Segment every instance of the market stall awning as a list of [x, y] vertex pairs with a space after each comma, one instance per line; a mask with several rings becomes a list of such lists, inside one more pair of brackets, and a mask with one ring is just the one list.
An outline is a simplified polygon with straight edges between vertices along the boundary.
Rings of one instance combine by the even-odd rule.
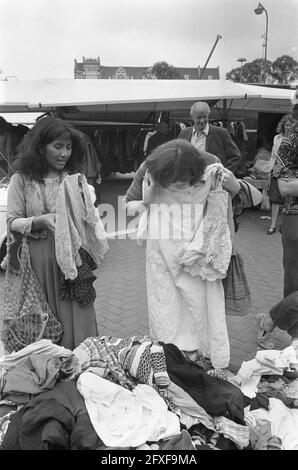
[[186, 109], [195, 101], [200, 100], [216, 102], [222, 99], [237, 99], [246, 100], [257, 96], [254, 91], [247, 90], [241, 85], [226, 80], [89, 80], [67, 79], [48, 79], [32, 81], [9, 81], [0, 83], [0, 112], [47, 111], [56, 108], [74, 107], [79, 111], [165, 111], [175, 109]]
[[[293, 89], [278, 88], [243, 84], [238, 84], [244, 88], [247, 92], [248, 99], [231, 99], [227, 98], [226, 107], [235, 110], [247, 110], [260, 112], [281, 113], [288, 113], [291, 105], [291, 98], [293, 93]], [[220, 100], [217, 104], [218, 108], [223, 108], [223, 100]]]
[[5, 113], [1, 113], [1, 117], [3, 118], [8, 122], [14, 125], [18, 125], [19, 124], [29, 126], [33, 125], [36, 121], [38, 117], [42, 115], [44, 113], [28, 112], [16, 112], [18, 113], [11, 112], [7, 112]]

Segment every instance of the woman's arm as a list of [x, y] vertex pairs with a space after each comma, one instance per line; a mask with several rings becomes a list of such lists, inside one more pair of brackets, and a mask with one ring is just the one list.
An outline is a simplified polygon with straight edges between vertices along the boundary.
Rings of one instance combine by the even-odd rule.
[[133, 200], [126, 203], [126, 207], [128, 216], [135, 216], [136, 212], [141, 213], [145, 210], [148, 205], [153, 201], [153, 195], [155, 184], [151, 175], [147, 171], [143, 177], [142, 186], [142, 200]]
[[222, 183], [223, 189], [224, 189], [230, 193], [232, 198], [240, 191], [240, 187], [241, 187], [239, 182], [232, 172], [226, 168], [224, 168], [223, 171], [223, 178]]
[[24, 176], [19, 173], [15, 173], [11, 178], [10, 183], [8, 188], [7, 201], [7, 210], [6, 217], [8, 229], [27, 235], [29, 235], [32, 229], [33, 217], [27, 217], [26, 209], [25, 188], [25, 183]]
[[32, 216], [27, 218], [26, 205], [24, 177], [21, 174], [17, 173], [12, 176], [8, 189], [7, 204], [7, 223], [10, 229], [28, 236], [35, 236], [31, 232], [43, 229], [47, 229], [53, 231], [55, 227], [55, 214], [46, 214], [36, 217]]
[[146, 172], [146, 165], [144, 161], [137, 170], [134, 177], [133, 181], [127, 191], [124, 200], [125, 198], [126, 204], [130, 201], [135, 201], [138, 200], [139, 202], [142, 198], [142, 183], [144, 176]]

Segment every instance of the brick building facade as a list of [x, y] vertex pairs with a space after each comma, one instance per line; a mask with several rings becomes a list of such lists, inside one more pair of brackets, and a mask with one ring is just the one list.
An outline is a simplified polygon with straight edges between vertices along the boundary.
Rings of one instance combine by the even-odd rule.
[[[100, 57], [94, 58], [87, 58], [83, 57], [83, 61], [79, 62], [74, 58], [74, 79], [138, 79], [155, 78], [150, 75], [150, 67], [118, 66], [103, 66], [100, 61]], [[179, 79], [184, 79], [197, 80], [202, 78], [211, 80], [218, 79], [220, 78], [219, 73], [219, 67], [215, 68], [206, 68], [204, 72], [204, 76], [202, 77], [202, 70], [200, 66], [191, 68], [185, 67], [175, 67], [175, 68], [179, 74]]]

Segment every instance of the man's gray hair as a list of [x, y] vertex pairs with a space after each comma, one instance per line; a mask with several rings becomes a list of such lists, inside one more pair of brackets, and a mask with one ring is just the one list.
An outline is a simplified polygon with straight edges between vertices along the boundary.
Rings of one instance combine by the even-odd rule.
[[195, 111], [200, 110], [205, 108], [209, 115], [210, 111], [210, 108], [207, 102], [198, 101], [200, 102], [196, 102], [191, 106], [190, 113], [191, 114]]

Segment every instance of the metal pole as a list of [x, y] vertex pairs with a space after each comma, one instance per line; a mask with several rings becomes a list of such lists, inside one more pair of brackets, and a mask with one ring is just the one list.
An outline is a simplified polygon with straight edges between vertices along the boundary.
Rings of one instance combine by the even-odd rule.
[[204, 64], [202, 72], [200, 78], [201, 79], [203, 79], [203, 76], [206, 68], [208, 64], [214, 50], [218, 42], [222, 37], [221, 35], [217, 35], [216, 40], [207, 59], [205, 65]]
[[266, 82], [266, 75], [267, 51], [268, 33], [268, 15], [267, 10], [263, 7], [264, 10], [266, 15], [266, 24], [265, 41], [265, 51], [264, 68], [264, 82]]
[[266, 17], [266, 24], [265, 41], [265, 45], [264, 60], [262, 60], [260, 79], [261, 84], [263, 81], [263, 75], [265, 79], [264, 81], [266, 81], [266, 69], [267, 55], [268, 35], [268, 13], [265, 7], [260, 3], [259, 2], [258, 6], [254, 10], [255, 14], [258, 15], [262, 14], [264, 10]]

